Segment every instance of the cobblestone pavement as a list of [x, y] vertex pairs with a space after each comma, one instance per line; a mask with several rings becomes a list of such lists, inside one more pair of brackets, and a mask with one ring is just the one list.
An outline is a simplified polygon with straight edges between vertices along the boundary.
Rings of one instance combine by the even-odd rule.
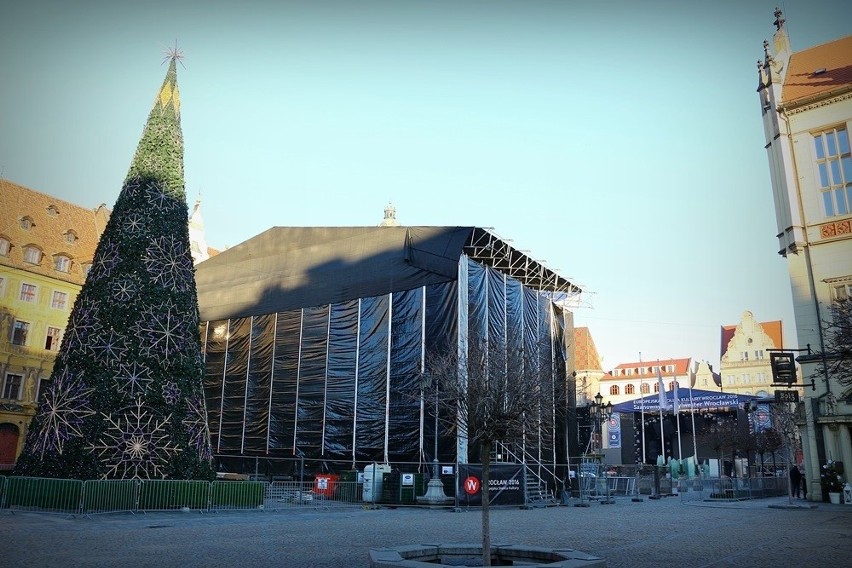
[[[383, 508], [375, 510], [295, 510], [267, 512], [108, 514], [82, 518], [24, 512], [0, 511], [0, 558], [3, 566], [158, 567], [230, 567], [275, 566], [311, 568], [368, 566], [368, 548], [417, 543], [479, 542], [481, 517], [478, 508], [460, 512], [406, 508]], [[732, 503], [686, 503], [671, 497], [635, 503], [626, 498], [608, 506], [593, 502], [588, 508], [564, 506], [527, 510], [509, 509], [492, 510], [492, 542], [569, 547], [605, 558], [610, 568], [646, 568], [676, 565], [692, 568], [770, 566], [774, 567], [849, 566], [852, 558], [852, 505], [819, 505], [787, 507], [787, 497]]]

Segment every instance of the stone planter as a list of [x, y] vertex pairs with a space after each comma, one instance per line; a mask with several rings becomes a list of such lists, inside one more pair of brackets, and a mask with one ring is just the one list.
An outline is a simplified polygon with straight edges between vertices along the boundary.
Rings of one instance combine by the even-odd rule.
[[[468, 544], [422, 544], [385, 548], [373, 548], [369, 550], [370, 568], [421, 568], [443, 566], [459, 566], [459, 560], [481, 560], [482, 552], [482, 545]], [[580, 568], [605, 567], [606, 563], [603, 559], [572, 549], [554, 549], [530, 546], [504, 545], [494, 545], [492, 549], [492, 566], [524, 564], [530, 568], [538, 567], [561, 568]], [[474, 562], [467, 565], [478, 565]]]
[[830, 492], [828, 493], [829, 497], [829, 500], [831, 504], [840, 504], [841, 493], [839, 492]]

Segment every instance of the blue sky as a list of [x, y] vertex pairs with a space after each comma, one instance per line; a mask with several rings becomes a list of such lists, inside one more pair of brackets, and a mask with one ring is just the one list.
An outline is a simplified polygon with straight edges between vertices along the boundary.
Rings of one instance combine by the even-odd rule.
[[273, 226], [376, 225], [390, 200], [402, 225], [485, 225], [585, 288], [591, 307], [577, 310], [576, 324], [589, 326], [607, 368], [638, 359], [690, 357], [719, 365], [720, 325], [737, 323], [744, 310], [751, 310], [760, 321], [782, 319], [788, 348], [797, 346], [785, 261], [776, 254], [776, 229], [758, 100], [756, 62], [772, 34], [775, 5], [783, 9], [794, 51], [851, 34], [852, 3], [834, 0], [626, 2], [418, 0], [234, 2], [47, 2], [35, 0], [3, 7], [0, 24], [0, 177], [87, 207], [114, 204], [163, 74], [162, 53], [176, 42], [186, 57], [179, 71], [188, 201], [201, 194], [209, 244], [220, 249], [237, 244]]

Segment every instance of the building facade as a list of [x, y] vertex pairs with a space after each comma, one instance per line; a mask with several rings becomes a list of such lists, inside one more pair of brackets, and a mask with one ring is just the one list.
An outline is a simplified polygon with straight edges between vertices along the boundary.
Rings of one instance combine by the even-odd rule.
[[88, 273], [100, 235], [109, 217], [109, 210], [103, 204], [92, 211], [0, 178], [0, 387], [0, 469], [10, 470], [22, 448], [30, 420], [35, 413], [39, 395], [50, 375], [72, 307]]
[[783, 348], [782, 322], [778, 320], [758, 323], [750, 311], [745, 311], [737, 325], [724, 325], [721, 330], [722, 343], [721, 364], [722, 389], [726, 392], [764, 397], [768, 397], [773, 393], [770, 357], [771, 350]]
[[793, 53], [781, 12], [776, 10], [775, 31], [772, 43], [764, 42], [764, 57], [758, 64], [759, 77], [758, 94], [763, 122], [777, 225], [778, 253], [786, 259], [793, 299], [799, 350], [810, 346], [811, 352], [801, 351], [798, 359], [805, 384], [815, 378], [815, 389], [805, 387], [800, 422], [809, 498], [819, 500], [822, 495], [819, 483], [820, 466], [830, 459], [852, 465], [852, 407], [849, 388], [840, 382], [850, 377], [818, 376], [815, 369], [834, 355], [826, 352], [825, 334], [831, 303], [848, 299], [852, 290], [852, 155], [850, 151], [849, 133], [852, 128], [852, 35]]

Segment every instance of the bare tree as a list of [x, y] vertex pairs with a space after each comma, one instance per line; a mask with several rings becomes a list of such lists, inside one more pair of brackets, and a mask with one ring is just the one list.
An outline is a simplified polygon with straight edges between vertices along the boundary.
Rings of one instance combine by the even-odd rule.
[[483, 340], [471, 340], [467, 353], [460, 356], [455, 353], [432, 357], [427, 363], [426, 371], [431, 377], [431, 389], [437, 389], [441, 420], [447, 430], [459, 437], [466, 438], [471, 447], [477, 449], [482, 466], [481, 494], [482, 498], [482, 533], [483, 565], [490, 566], [491, 555], [489, 490], [491, 454], [496, 442], [517, 442], [549, 425], [549, 378], [542, 377], [538, 357], [516, 352], [508, 353], [504, 346], [491, 347]]
[[814, 372], [817, 377], [831, 378], [836, 377], [840, 383], [847, 386], [852, 385], [852, 298], [834, 301], [829, 308], [830, 317], [823, 321], [824, 352], [817, 354], [822, 356]]

